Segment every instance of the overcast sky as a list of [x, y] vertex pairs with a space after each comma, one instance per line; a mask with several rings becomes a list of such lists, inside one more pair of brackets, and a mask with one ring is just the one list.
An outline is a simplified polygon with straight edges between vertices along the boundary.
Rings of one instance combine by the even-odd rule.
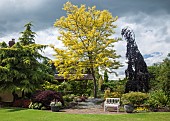
[[[121, 37], [120, 33], [122, 28], [126, 26], [130, 26], [133, 30], [135, 32], [136, 42], [140, 51], [144, 57], [146, 62], [148, 66], [152, 65], [153, 63], [160, 62], [165, 58], [170, 51], [170, 5], [170, 0], [68, 0], [76, 5], [86, 4], [88, 6], [96, 6], [96, 8], [101, 10], [106, 9], [110, 11], [113, 16], [118, 16], [119, 18], [116, 23], [118, 27], [116, 31], [115, 37]], [[54, 28], [53, 25], [56, 19], [58, 19], [62, 16], [66, 15], [65, 11], [62, 10], [63, 4], [67, 2], [67, 0], [0, 0], [0, 42], [3, 41], [7, 42], [13, 38], [15, 38], [18, 42], [19, 33], [24, 30], [23, 26], [28, 22], [32, 21], [34, 26], [32, 30], [37, 33], [36, 39], [36, 43], [47, 44], [53, 44], [58, 47], [62, 46], [61, 42], [57, 41], [57, 37], [58, 33], [57, 28]], [[125, 66], [116, 71], [120, 77], [124, 77], [124, 71], [126, 68], [125, 60], [126, 44], [125, 40], [120, 42], [116, 44], [117, 53], [123, 56], [119, 59]], [[45, 51], [45, 55], [52, 58], [53, 51], [49, 47]], [[113, 75], [110, 75], [110, 79], [117, 78]]]

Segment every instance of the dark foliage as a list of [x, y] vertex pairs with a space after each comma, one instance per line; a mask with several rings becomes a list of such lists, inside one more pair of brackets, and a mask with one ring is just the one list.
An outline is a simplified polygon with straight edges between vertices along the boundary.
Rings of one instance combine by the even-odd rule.
[[12, 39], [12, 41], [9, 41], [9, 47], [12, 47], [15, 43], [15, 39]]
[[15, 107], [19, 107], [28, 108], [29, 104], [30, 106], [31, 101], [28, 99], [17, 99], [19, 100], [15, 100], [13, 103], [14, 108]]
[[128, 79], [127, 83], [126, 84], [125, 93], [130, 92], [128, 91], [133, 91], [148, 92], [149, 88], [149, 74], [147, 68], [147, 66], [145, 62], [143, 57], [138, 49], [137, 45], [135, 41], [135, 36], [133, 32], [133, 31], [128, 28], [124, 28], [126, 29], [122, 29], [121, 35], [124, 37], [127, 42], [127, 48], [126, 57], [128, 60], [128, 66], [125, 72], [126, 76]]
[[49, 90], [45, 90], [47, 91], [38, 91], [32, 96], [31, 101], [34, 103], [42, 103], [43, 106], [48, 107], [49, 107], [49, 106], [51, 102], [51, 101], [55, 100], [56, 101], [60, 101], [64, 107], [64, 101], [62, 96], [61, 93]]
[[104, 82], [108, 82], [109, 80], [108, 81], [109, 78], [107, 72], [107, 70], [105, 70], [104, 75]]

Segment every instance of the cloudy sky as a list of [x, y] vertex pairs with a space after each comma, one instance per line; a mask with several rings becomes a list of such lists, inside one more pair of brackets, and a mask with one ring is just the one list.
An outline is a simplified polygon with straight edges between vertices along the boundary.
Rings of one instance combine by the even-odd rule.
[[[165, 58], [170, 51], [170, 9], [169, 4], [170, 6], [170, 0], [68, 0], [76, 5], [85, 4], [90, 7], [95, 5], [99, 10], [107, 9], [111, 12], [113, 16], [118, 16], [119, 18], [116, 23], [118, 27], [116, 31], [115, 37], [121, 37], [120, 33], [122, 28], [128, 26], [132, 28], [135, 33], [136, 42], [140, 51], [144, 57], [146, 62], [148, 66], [152, 65], [153, 63], [160, 62]], [[57, 40], [58, 32], [57, 28], [54, 28], [53, 25], [56, 19], [58, 19], [62, 16], [66, 15], [65, 11], [62, 10], [63, 4], [67, 2], [67, 0], [0, 0], [0, 42], [3, 41], [7, 42], [13, 38], [15, 38], [18, 42], [19, 33], [24, 30], [23, 26], [28, 22], [32, 21], [34, 25], [33, 29], [37, 34], [36, 39], [36, 43], [47, 44], [53, 44], [57, 47], [61, 47], [62, 43]], [[110, 74], [110, 79], [112, 79], [124, 77], [124, 71], [126, 68], [125, 62], [126, 42], [122, 41], [118, 43], [117, 42], [116, 47], [117, 53], [123, 57], [119, 59], [125, 66], [116, 71], [119, 75], [119, 77], [115, 77], [114, 75]], [[52, 49], [48, 48], [45, 51], [45, 55], [51, 58], [53, 53]]]

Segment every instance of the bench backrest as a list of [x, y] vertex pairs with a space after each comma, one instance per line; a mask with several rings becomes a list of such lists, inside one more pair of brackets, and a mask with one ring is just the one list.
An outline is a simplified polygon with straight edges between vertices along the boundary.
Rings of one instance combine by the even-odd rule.
[[106, 104], [116, 104], [120, 105], [120, 98], [106, 98], [105, 103]]

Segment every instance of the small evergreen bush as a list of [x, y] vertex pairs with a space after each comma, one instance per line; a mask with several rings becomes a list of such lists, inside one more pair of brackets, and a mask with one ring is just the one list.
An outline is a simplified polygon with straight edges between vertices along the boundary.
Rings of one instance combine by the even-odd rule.
[[168, 105], [169, 103], [168, 98], [162, 90], [158, 90], [156, 91], [150, 92], [149, 94], [149, 98], [146, 103], [150, 106], [150, 108], [154, 109], [155, 108], [162, 108], [163, 107], [170, 106], [170, 105]]
[[109, 88], [105, 90], [104, 95], [104, 99], [111, 97], [110, 96], [110, 89]]
[[68, 102], [72, 102], [74, 99], [75, 95], [73, 94], [70, 94], [63, 96], [64, 101]]
[[124, 104], [130, 104], [136, 106], [142, 105], [146, 103], [145, 102], [148, 98], [148, 94], [140, 92], [128, 92], [130, 93], [123, 94], [121, 99], [122, 103], [122, 104], [126, 105]]
[[110, 89], [107, 89], [106, 91], [105, 89], [104, 98], [119, 98], [123, 95], [121, 93], [117, 92], [111, 92]]
[[121, 93], [117, 92], [111, 92], [110, 95], [111, 98], [119, 98], [123, 95]]

